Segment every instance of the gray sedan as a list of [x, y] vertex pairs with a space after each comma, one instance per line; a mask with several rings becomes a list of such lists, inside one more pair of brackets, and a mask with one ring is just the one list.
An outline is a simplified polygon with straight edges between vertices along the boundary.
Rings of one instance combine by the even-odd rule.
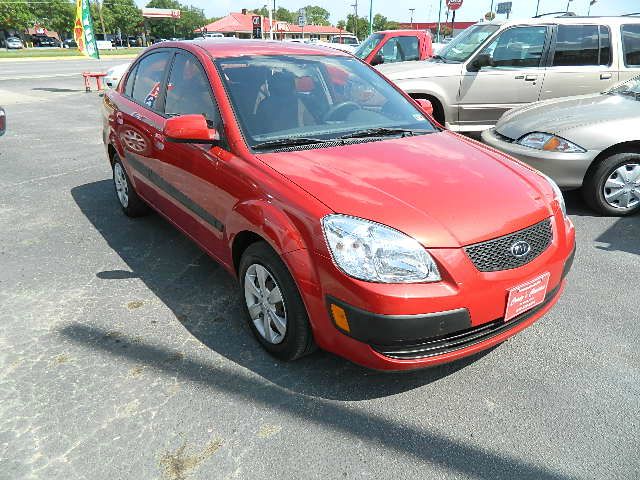
[[581, 188], [586, 202], [595, 210], [606, 215], [622, 216], [640, 211], [640, 76], [602, 93], [557, 99], [536, 103], [509, 111], [501, 118], [494, 128], [484, 131], [481, 136], [484, 142], [523, 161], [551, 177], [564, 189]]

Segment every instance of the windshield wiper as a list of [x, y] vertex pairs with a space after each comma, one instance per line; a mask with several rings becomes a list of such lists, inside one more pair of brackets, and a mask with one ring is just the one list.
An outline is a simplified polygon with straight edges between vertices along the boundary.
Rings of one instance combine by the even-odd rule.
[[338, 137], [340, 139], [358, 138], [390, 136], [395, 135], [400, 135], [403, 137], [409, 135], [417, 135], [429, 133], [433, 133], [433, 131], [429, 130], [394, 128], [386, 128], [383, 127], [379, 128], [372, 128], [358, 131]]
[[431, 58], [432, 59], [439, 60], [444, 63], [448, 63], [447, 59], [438, 54], [434, 54]]
[[268, 141], [256, 144], [252, 148], [256, 150], [264, 150], [274, 148], [284, 148], [303, 145], [309, 145], [313, 144], [326, 143], [330, 142], [329, 140], [319, 139], [320, 138], [300, 137], [293, 138], [286, 138]]

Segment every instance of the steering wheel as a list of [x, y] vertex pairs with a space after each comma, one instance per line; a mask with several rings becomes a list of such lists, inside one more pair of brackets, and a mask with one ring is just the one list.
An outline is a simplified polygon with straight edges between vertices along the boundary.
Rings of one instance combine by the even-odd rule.
[[344, 115], [353, 111], [361, 109], [360, 105], [352, 101], [346, 101], [334, 105], [324, 114], [323, 119], [325, 121], [332, 121], [340, 112]]

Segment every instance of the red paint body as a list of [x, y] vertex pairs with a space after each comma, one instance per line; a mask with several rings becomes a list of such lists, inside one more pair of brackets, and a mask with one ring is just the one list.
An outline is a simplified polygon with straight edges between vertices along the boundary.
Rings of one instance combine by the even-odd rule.
[[[305, 303], [317, 345], [367, 367], [383, 370], [406, 370], [444, 363], [479, 352], [501, 342], [534, 322], [554, 304], [562, 290], [564, 264], [576, 245], [573, 224], [562, 215], [549, 184], [533, 170], [499, 152], [457, 134], [449, 132], [302, 151], [254, 154], [247, 147], [211, 57], [271, 54], [344, 55], [340, 52], [297, 44], [278, 44], [271, 42], [215, 41], [198, 44], [165, 42], [146, 51], [152, 52], [162, 48], [178, 48], [191, 52], [200, 61], [210, 81], [220, 109], [228, 145], [220, 146], [168, 142], [163, 133], [167, 119], [142, 107], [122, 94], [123, 85], [105, 95], [104, 142], [118, 153], [138, 194], [233, 274], [237, 275], [232, 251], [236, 235], [249, 231], [265, 239], [281, 256], [295, 280]], [[422, 314], [465, 308], [469, 310], [473, 327], [504, 317], [508, 290], [546, 272], [550, 272], [549, 289], [560, 287], [559, 293], [546, 307], [525, 322], [485, 342], [439, 356], [401, 361], [378, 354], [368, 345], [343, 334], [333, 324], [328, 313], [326, 299], [328, 295], [361, 309], [387, 315]], [[418, 284], [385, 284], [364, 282], [347, 276], [336, 267], [324, 239], [320, 221], [323, 216], [336, 212], [364, 218], [394, 227], [419, 241], [437, 261], [442, 277], [441, 282]], [[517, 231], [552, 216], [554, 236], [551, 246], [531, 263], [516, 269], [484, 274], [476, 269], [461, 247]], [[205, 211], [225, 224], [223, 230], [217, 229], [144, 178], [126, 161], [126, 150], [134, 151], [146, 166], [174, 188], [185, 193]], [[138, 133], [138, 141], [124, 140], [126, 130]]]
[[419, 44], [418, 50], [419, 52], [419, 58], [416, 60], [425, 60], [433, 56], [432, 41], [431, 37], [426, 30], [391, 30], [387, 31], [374, 32], [384, 36], [377, 46], [363, 59], [366, 63], [370, 64], [374, 58], [391, 38], [394, 38], [403, 36], [417, 37]]

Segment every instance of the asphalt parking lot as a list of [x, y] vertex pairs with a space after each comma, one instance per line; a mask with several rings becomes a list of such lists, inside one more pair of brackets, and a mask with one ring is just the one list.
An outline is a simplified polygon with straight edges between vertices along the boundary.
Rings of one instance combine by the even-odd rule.
[[[234, 280], [158, 215], [132, 220], [122, 214], [116, 202], [101, 139], [100, 96], [85, 93], [79, 72], [92, 63], [75, 61], [0, 63], [0, 103], [7, 111], [9, 128], [0, 145], [0, 478], [87, 479], [153, 478], [174, 479], [374, 478], [483, 479], [640, 479], [640, 350], [640, 216], [620, 219], [599, 217], [588, 211], [577, 194], [567, 193], [568, 208], [579, 236], [577, 254], [566, 291], [557, 306], [537, 323], [504, 344], [480, 356], [443, 367], [402, 375], [370, 372], [322, 351], [291, 364], [277, 363], [260, 348], [244, 322]], [[54, 75], [42, 75], [51, 65]]]

